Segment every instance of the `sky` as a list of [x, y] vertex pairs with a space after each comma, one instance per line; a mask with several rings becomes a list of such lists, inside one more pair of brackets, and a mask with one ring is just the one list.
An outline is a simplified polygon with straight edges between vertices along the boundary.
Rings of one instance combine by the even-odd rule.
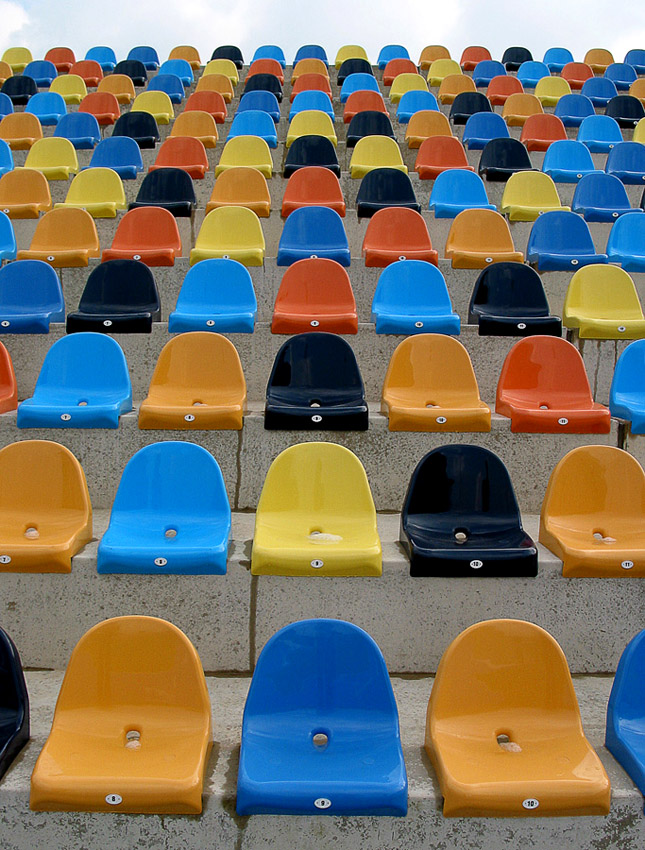
[[119, 60], [126, 57], [130, 47], [146, 43], [156, 48], [163, 62], [174, 45], [191, 44], [199, 50], [204, 63], [218, 44], [235, 44], [241, 47], [247, 64], [257, 46], [270, 43], [281, 45], [290, 64], [299, 45], [310, 43], [322, 44], [332, 61], [339, 46], [349, 43], [362, 44], [375, 64], [380, 47], [391, 42], [406, 45], [414, 62], [426, 44], [444, 44], [458, 60], [465, 45], [485, 45], [498, 60], [507, 46], [527, 46], [538, 60], [549, 46], [568, 47], [580, 62], [589, 47], [605, 47], [612, 51], [616, 61], [622, 61], [628, 48], [645, 48], [645, 0], [444, 0], [351, 0], [312, 4], [304, 0], [136, 0], [111, 0], [103, 5], [89, 0], [0, 0], [0, 53], [9, 46], [28, 46], [35, 58], [42, 58], [50, 46], [69, 46], [81, 59], [90, 46], [103, 44], [113, 47]]

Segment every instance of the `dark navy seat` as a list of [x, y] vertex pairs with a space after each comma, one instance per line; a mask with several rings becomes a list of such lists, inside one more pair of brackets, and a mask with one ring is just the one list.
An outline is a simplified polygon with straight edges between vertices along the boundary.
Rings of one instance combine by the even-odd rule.
[[4, 775], [19, 752], [29, 740], [30, 733], [29, 700], [20, 658], [17, 648], [7, 633], [0, 627], [0, 780]]
[[514, 46], [515, 47], [510, 47], [505, 50], [501, 60], [507, 71], [518, 71], [520, 66], [525, 62], [533, 60], [532, 54], [527, 48]]
[[243, 55], [239, 47], [232, 45], [225, 45], [215, 48], [211, 56], [211, 59], [230, 59], [240, 71], [244, 65]]
[[113, 72], [115, 74], [121, 74], [130, 78], [135, 86], [140, 87], [145, 86], [147, 81], [147, 71], [143, 62], [137, 60], [127, 59], [117, 63]]
[[360, 58], [349, 58], [343, 62], [338, 70], [337, 79], [338, 86], [342, 86], [346, 78], [352, 74], [358, 73], [369, 74], [373, 75], [373, 71], [371, 65], [366, 59]]
[[511, 175], [519, 171], [534, 170], [527, 149], [517, 138], [496, 138], [488, 142], [483, 149], [479, 161], [478, 172], [480, 176], [485, 176], [488, 181], [507, 181]]
[[125, 112], [118, 118], [113, 127], [112, 136], [115, 137], [124, 136], [132, 138], [136, 141], [140, 148], [145, 149], [154, 148], [156, 143], [160, 141], [160, 135], [156, 120], [149, 112]]
[[25, 105], [32, 96], [38, 93], [38, 86], [33, 78], [26, 76], [19, 75], [7, 78], [4, 82], [0, 91], [9, 97], [14, 105]]
[[370, 135], [388, 136], [395, 139], [395, 136], [389, 116], [379, 111], [366, 110], [357, 113], [351, 120], [347, 129], [346, 144], [348, 148], [354, 147], [360, 139]]
[[480, 92], [460, 92], [455, 98], [451, 106], [449, 118], [456, 125], [466, 124], [469, 118], [474, 115], [480, 113], [488, 113], [493, 111], [487, 96]]
[[144, 178], [141, 184], [135, 201], [129, 205], [129, 209], [141, 207], [156, 206], [165, 208], [176, 217], [189, 217], [196, 206], [196, 198], [192, 178], [184, 169], [165, 167], [148, 173]]
[[272, 92], [280, 104], [283, 96], [282, 86], [278, 77], [272, 74], [264, 73], [259, 73], [246, 78], [244, 89], [245, 94], [249, 92], [259, 90]]
[[330, 169], [339, 179], [341, 174], [335, 147], [331, 140], [323, 136], [308, 135], [296, 138], [289, 147], [284, 165], [283, 176], [288, 179], [297, 169], [309, 166], [320, 166]]
[[406, 173], [394, 168], [375, 168], [370, 171], [362, 178], [356, 200], [357, 213], [358, 217], [370, 217], [380, 209], [393, 206], [411, 208], [421, 213], [421, 208], [416, 198], [410, 178]]

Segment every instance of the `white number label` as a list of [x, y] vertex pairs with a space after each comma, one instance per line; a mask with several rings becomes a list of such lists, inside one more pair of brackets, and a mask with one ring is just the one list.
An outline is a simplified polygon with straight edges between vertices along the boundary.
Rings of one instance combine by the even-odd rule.
[[2, 327], [6, 327], [5, 328], [10, 326], [10, 321], [6, 320], [4, 320], [0, 323]]
[[11, 563], [11, 557], [7, 555], [0, 555], [0, 563], [3, 564], [7, 564]]
[[313, 327], [318, 327], [320, 323], [318, 320], [312, 320], [309, 324]]
[[331, 801], [327, 798], [319, 798], [314, 801], [315, 807], [319, 809], [328, 809], [331, 805]]
[[110, 805], [116, 806], [122, 803], [122, 797], [117, 794], [108, 794], [105, 798], [106, 802]]
[[155, 566], [161, 567], [167, 565], [167, 559], [166, 559], [162, 557], [157, 557], [154, 561]]
[[567, 418], [563, 417], [558, 419], [558, 424], [562, 426], [563, 426], [567, 425], [569, 420]]
[[440, 416], [436, 418], [436, 422], [439, 424], [444, 424], [447, 422], [447, 418], [443, 416]]
[[105, 327], [109, 327], [112, 326], [112, 321], [110, 320], [106, 320], [102, 323]]
[[311, 418], [313, 423], [318, 423], [322, 421], [322, 416], [318, 415], [313, 415]]
[[479, 569], [483, 567], [483, 562], [480, 560], [478, 560], [477, 559], [470, 562], [470, 567], [474, 569]]
[[533, 810], [537, 809], [539, 805], [539, 801], [534, 798], [527, 798], [522, 802], [523, 807], [528, 810]]
[[206, 325], [209, 327], [213, 327], [215, 325], [215, 321], [211, 319], [210, 319], [206, 321]]
[[62, 414], [60, 417], [62, 421], [68, 421], [72, 418], [70, 414]]
[[518, 329], [522, 330], [526, 329], [527, 325], [525, 324], [527, 323], [521, 322], [517, 324]]
[[420, 321], [416, 321], [418, 322], [415, 322], [415, 327], [418, 328], [422, 328], [424, 324], [424, 323]]
[[193, 422], [195, 420], [195, 416], [192, 414], [186, 414], [184, 417], [185, 421], [189, 422]]
[[324, 565], [324, 561], [319, 559], [315, 559], [310, 562], [311, 567], [317, 569], [321, 569]]
[[629, 570], [633, 568], [634, 564], [634, 562], [630, 560], [626, 560], [621, 563], [621, 567], [624, 569]]

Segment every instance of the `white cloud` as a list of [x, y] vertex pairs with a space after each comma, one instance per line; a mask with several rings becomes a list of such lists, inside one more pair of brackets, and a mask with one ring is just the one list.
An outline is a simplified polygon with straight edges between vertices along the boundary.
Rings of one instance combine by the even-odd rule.
[[27, 29], [29, 22], [29, 17], [20, 3], [12, 2], [9, 0], [0, 0], [0, 21], [2, 21], [2, 25], [0, 29], [0, 53], [10, 46], [21, 44], [23, 36], [22, 31]]

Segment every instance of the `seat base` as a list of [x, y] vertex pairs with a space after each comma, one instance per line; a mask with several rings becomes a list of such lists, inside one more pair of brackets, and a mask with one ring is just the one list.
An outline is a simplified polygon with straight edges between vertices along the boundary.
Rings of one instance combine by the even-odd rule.
[[345, 406], [336, 408], [328, 407], [313, 408], [301, 406], [288, 406], [266, 402], [264, 424], [265, 430], [297, 430], [312, 431], [316, 430], [331, 431], [367, 431], [369, 426], [369, 417], [367, 405]]
[[515, 336], [522, 337], [534, 335], [545, 335], [562, 336], [562, 323], [560, 319], [552, 316], [536, 317], [506, 316], [498, 316], [479, 314], [479, 336]]

